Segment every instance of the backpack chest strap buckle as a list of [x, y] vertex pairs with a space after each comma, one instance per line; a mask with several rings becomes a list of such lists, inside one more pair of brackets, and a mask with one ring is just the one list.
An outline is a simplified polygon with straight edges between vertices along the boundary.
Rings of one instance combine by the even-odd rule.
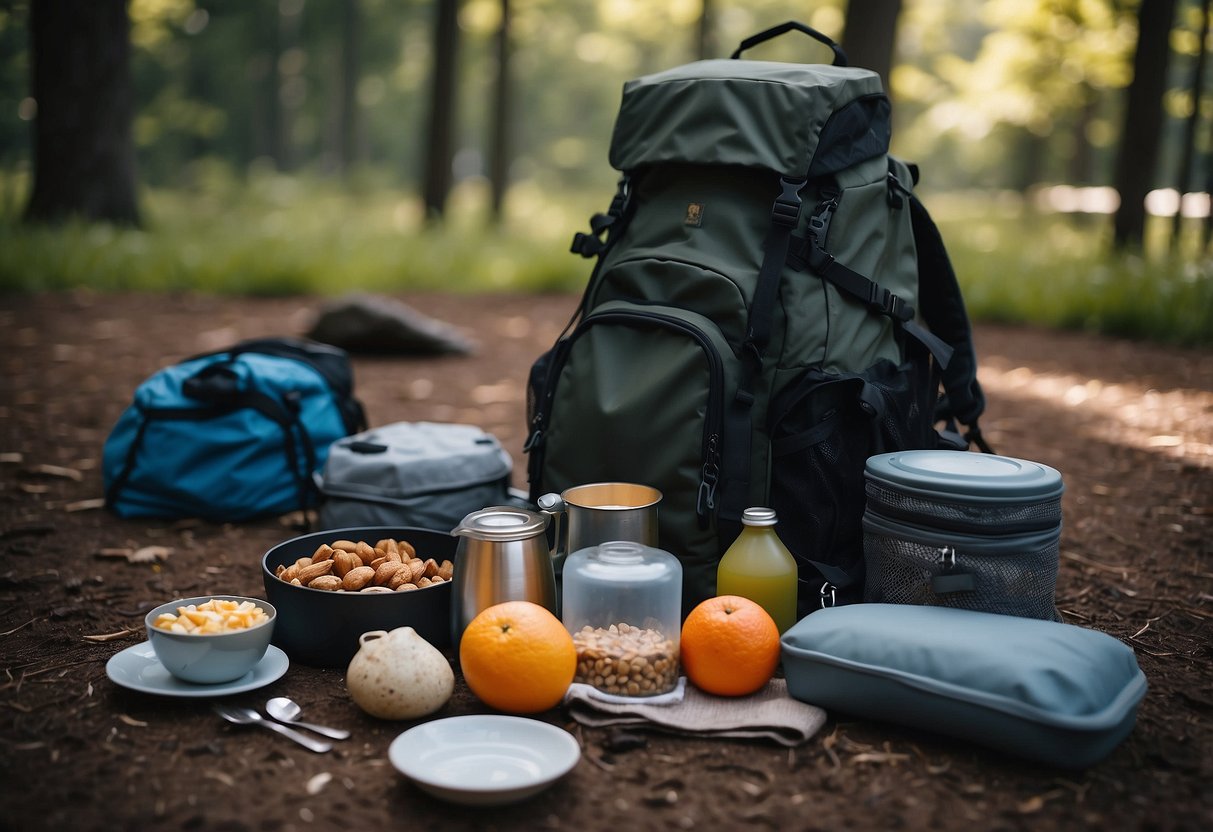
[[776, 199], [772, 207], [771, 219], [773, 224], [793, 228], [798, 224], [802, 205], [800, 192], [806, 183], [807, 179], [793, 179], [786, 177], [780, 177], [781, 193]]

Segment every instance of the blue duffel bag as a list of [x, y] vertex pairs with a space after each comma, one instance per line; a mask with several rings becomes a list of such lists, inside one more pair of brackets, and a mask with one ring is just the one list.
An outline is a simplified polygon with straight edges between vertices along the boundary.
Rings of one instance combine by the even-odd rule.
[[104, 444], [103, 473], [107, 507], [121, 517], [198, 517], [219, 522], [236, 521], [314, 507], [319, 502], [312, 476], [323, 466], [332, 442], [366, 428], [364, 409], [353, 395], [353, 376], [347, 354], [338, 348], [301, 339], [267, 338], [247, 341], [163, 368], [141, 383]]

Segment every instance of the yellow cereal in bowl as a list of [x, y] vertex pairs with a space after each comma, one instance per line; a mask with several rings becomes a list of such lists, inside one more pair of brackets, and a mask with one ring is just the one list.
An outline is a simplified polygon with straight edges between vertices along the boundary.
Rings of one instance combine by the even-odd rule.
[[250, 601], [237, 601], [221, 599], [212, 599], [200, 604], [191, 604], [178, 607], [176, 614], [170, 612], [160, 613], [153, 622], [153, 627], [171, 632], [186, 634], [214, 634], [247, 629], [268, 621], [269, 617], [262, 608]]

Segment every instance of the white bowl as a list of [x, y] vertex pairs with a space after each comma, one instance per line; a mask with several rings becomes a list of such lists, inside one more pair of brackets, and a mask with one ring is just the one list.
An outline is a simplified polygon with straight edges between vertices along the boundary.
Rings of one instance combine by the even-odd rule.
[[423, 790], [438, 798], [458, 804], [488, 806], [518, 802], [541, 792], [573, 769], [580, 758], [580, 745], [567, 731], [539, 720], [504, 715], [468, 715], [441, 719], [419, 725], [399, 735], [389, 746], [389, 758], [394, 767]]

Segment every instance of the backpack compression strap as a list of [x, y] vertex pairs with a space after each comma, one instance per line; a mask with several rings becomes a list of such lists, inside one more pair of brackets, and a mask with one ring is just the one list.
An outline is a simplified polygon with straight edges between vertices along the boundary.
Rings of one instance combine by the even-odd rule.
[[943, 371], [943, 384], [947, 399], [944, 418], [954, 417], [969, 428], [963, 438], [987, 453], [993, 453], [978, 427], [978, 419], [985, 409], [985, 398], [977, 378], [977, 363], [970, 324], [957, 278], [940, 233], [925, 207], [914, 195], [910, 194], [909, 200], [912, 229], [918, 254], [919, 274], [919, 289], [924, 318], [930, 328], [953, 348], [953, 359]]
[[770, 230], [764, 245], [764, 253], [750, 307], [746, 337], [741, 349], [742, 373], [737, 393], [725, 409], [725, 435], [729, 438], [723, 444], [720, 504], [720, 518], [740, 523], [742, 513], [748, 504], [750, 479], [751, 419], [755, 380], [760, 377], [765, 354], [770, 340], [779, 285], [784, 266], [788, 259], [793, 230], [799, 222], [802, 205], [800, 193], [808, 180], [780, 177], [781, 192], [772, 205]]
[[922, 343], [931, 353], [940, 367], [946, 368], [952, 357], [953, 350], [951, 346], [915, 321], [915, 309], [895, 294], [838, 261], [825, 250], [825, 242], [833, 212], [838, 207], [838, 191], [825, 190], [821, 201], [809, 222], [809, 239], [802, 245], [800, 253], [791, 262], [795, 269], [798, 263], [806, 264], [814, 272], [829, 281], [840, 290], [863, 303], [872, 311], [888, 317], [898, 324], [904, 332]]

